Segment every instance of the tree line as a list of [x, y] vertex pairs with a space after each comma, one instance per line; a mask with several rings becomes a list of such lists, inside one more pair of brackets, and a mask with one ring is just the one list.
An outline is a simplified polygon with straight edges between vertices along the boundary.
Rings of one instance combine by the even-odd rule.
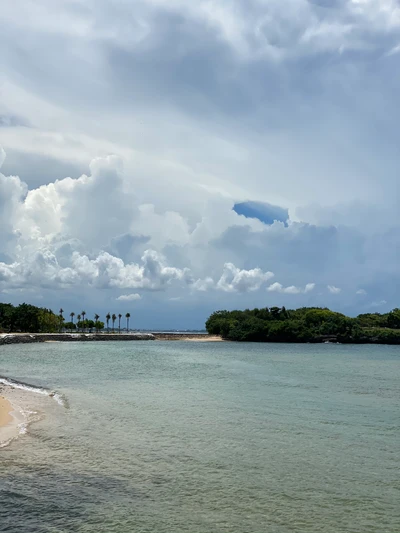
[[268, 308], [227, 311], [223, 310], [215, 312], [209, 317], [206, 323], [206, 328], [209, 334], [219, 335], [228, 340], [236, 341], [269, 342], [322, 342], [328, 340], [333, 340], [346, 343], [367, 343], [400, 344], [400, 309], [396, 308], [386, 314], [372, 313], [361, 314], [354, 318], [325, 308], [302, 308], [294, 310], [289, 310], [284, 307], [272, 307]]
[[[0, 303], [0, 332], [18, 332], [41, 333], [55, 333], [65, 331], [94, 331], [99, 332], [105, 329], [105, 323], [100, 320], [100, 316], [96, 313], [93, 319], [87, 318], [87, 314], [84, 310], [76, 315], [74, 311], [69, 313], [70, 320], [66, 321], [64, 317], [64, 310], [61, 308], [57, 314], [50, 309], [37, 307], [33, 305], [24, 303], [17, 306], [7, 303]], [[112, 332], [115, 332], [117, 322], [118, 331], [121, 332], [121, 326], [122, 314], [112, 314], [108, 313], [105, 317], [107, 331], [109, 331], [109, 325], [111, 320], [112, 328]], [[125, 314], [126, 326], [126, 330], [129, 331], [130, 312]]]

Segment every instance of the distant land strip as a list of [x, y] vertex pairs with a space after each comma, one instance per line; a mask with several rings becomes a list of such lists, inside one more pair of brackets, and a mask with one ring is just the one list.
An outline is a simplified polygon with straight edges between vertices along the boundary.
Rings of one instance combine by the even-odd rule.
[[142, 333], [136, 332], [134, 333], [106, 333], [102, 334], [90, 333], [18, 333], [0, 334], [0, 345], [19, 344], [53, 342], [79, 342], [102, 341], [144, 341], [157, 340], [180, 341], [195, 341], [199, 342], [214, 341], [220, 341], [223, 339], [219, 336], [213, 335], [206, 333], [193, 334], [187, 333]]

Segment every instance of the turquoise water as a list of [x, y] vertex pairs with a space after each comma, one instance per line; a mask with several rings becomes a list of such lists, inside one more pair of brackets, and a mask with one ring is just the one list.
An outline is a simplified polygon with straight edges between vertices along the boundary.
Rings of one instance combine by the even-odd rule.
[[52, 401], [44, 420], [31, 426], [29, 433], [0, 451], [0, 531], [9, 533], [50, 532], [131, 533], [151, 532], [310, 533], [398, 533], [400, 529], [400, 347], [379, 346], [297, 345], [167, 342], [24, 344], [0, 348], [0, 375], [60, 391], [68, 398], [69, 410]]

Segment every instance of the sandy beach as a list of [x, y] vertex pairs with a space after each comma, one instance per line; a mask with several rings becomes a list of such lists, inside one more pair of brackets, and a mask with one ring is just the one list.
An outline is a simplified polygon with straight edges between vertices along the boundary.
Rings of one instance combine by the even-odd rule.
[[210, 335], [206, 333], [193, 334], [189, 333], [179, 333], [157, 332], [152, 333], [157, 341], [177, 341], [200, 342], [220, 342], [225, 340], [220, 336], [214, 335]]
[[223, 337], [210, 335], [208, 336], [189, 336], [186, 338], [182, 340], [185, 340], [191, 342], [224, 342], [224, 339], [221, 338]]
[[19, 437], [29, 433], [29, 428], [32, 423], [38, 422], [44, 419], [45, 415], [57, 414], [58, 409], [69, 409], [68, 402], [63, 395], [56, 392], [26, 384], [11, 380], [0, 376], [0, 449], [3, 448]]
[[23, 421], [23, 417], [21, 413], [15, 410], [13, 405], [4, 396], [0, 396], [0, 448], [6, 445], [14, 438], [19, 434], [20, 430], [20, 425]]
[[12, 420], [11, 411], [13, 410], [11, 405], [8, 400], [7, 401], [4, 397], [0, 396], [0, 428], [6, 426], [11, 423], [13, 419]]

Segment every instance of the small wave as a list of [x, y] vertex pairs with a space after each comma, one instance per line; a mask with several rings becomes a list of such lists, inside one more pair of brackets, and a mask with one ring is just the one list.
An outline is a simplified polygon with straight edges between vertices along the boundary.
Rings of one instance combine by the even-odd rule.
[[11, 442], [16, 438], [14, 437], [11, 438], [4, 441], [0, 441], [0, 449], [9, 446]]
[[68, 400], [64, 395], [55, 391], [52, 391], [50, 394], [51, 397], [60, 405], [67, 409], [69, 409], [69, 405]]
[[66, 397], [61, 393], [54, 391], [49, 390], [42, 387], [38, 387], [22, 382], [17, 381], [10, 378], [0, 376], [0, 383], [15, 389], [19, 389], [47, 396], [54, 399], [58, 404], [68, 409], [69, 407], [68, 401]]

